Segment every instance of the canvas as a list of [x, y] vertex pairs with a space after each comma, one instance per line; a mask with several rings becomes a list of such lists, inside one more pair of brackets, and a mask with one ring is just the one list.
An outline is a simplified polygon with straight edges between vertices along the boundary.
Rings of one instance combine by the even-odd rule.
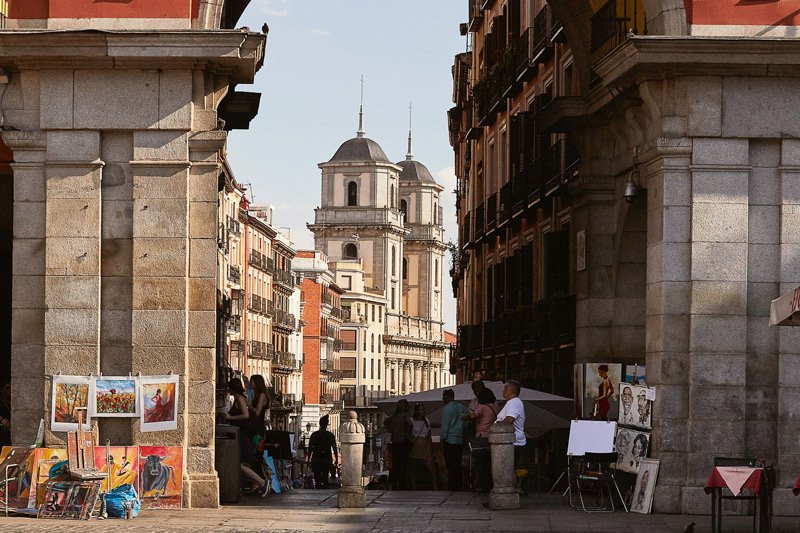
[[92, 392], [93, 400], [93, 409], [92, 416], [103, 417], [139, 417], [138, 386], [138, 377], [103, 377], [94, 379]]
[[638, 473], [641, 461], [646, 458], [649, 446], [650, 438], [649, 433], [627, 428], [619, 427], [617, 431], [616, 442], [616, 450], [618, 453], [617, 470], [633, 473]]
[[651, 511], [654, 489], [656, 482], [659, 466], [659, 461], [654, 459], [643, 459], [640, 468], [637, 478], [630, 507], [631, 512], [647, 514]]
[[[41, 502], [37, 498], [38, 492], [45, 489], [46, 485], [49, 480], [50, 469], [59, 462], [67, 460], [67, 450], [64, 448], [36, 448], [30, 456], [26, 471], [27, 488], [27, 508], [38, 508]], [[20, 494], [20, 503], [24, 503], [24, 497], [25, 489]]]
[[633, 365], [625, 365], [625, 370], [624, 381], [628, 383], [633, 383], [641, 385], [646, 385], [646, 368], [644, 364], [637, 364]]
[[15, 508], [20, 506], [16, 496], [18, 487], [19, 478], [22, 472], [26, 472], [29, 456], [33, 450], [27, 447], [13, 447], [9, 446], [2, 449], [3, 460], [0, 463], [0, 475], [3, 481], [0, 485], [0, 500], [4, 500], [6, 496], [6, 491], [5, 478], [8, 474], [8, 484], [9, 506]]
[[179, 375], [174, 375], [143, 377], [140, 382], [140, 396], [142, 404], [140, 428], [142, 432], [177, 430], [178, 398]]
[[110, 483], [111, 489], [127, 484], [131, 484], [138, 492], [139, 452], [139, 446], [112, 446], [108, 447], [108, 454], [110, 459], [111, 467], [109, 469], [106, 459], [107, 448], [104, 446], [97, 446], [94, 450], [94, 458], [95, 464], [100, 471], [109, 473], [109, 478], [102, 481], [101, 486], [101, 492], [108, 492]]
[[84, 419], [83, 429], [87, 431], [91, 430], [91, 419], [88, 415], [90, 407], [91, 397], [90, 391], [92, 378], [84, 376], [72, 376], [58, 375], [52, 377], [51, 431], [77, 431], [77, 414], [79, 409], [86, 409]]
[[[647, 400], [646, 396], [648, 387], [644, 386], [630, 385], [621, 385], [621, 398], [619, 412], [620, 420], [620, 424], [627, 425], [642, 429], [652, 429], [652, 408], [653, 401]], [[623, 422], [623, 415], [625, 419]]]
[[[597, 420], [617, 420], [619, 391], [617, 387], [621, 379], [622, 365], [615, 363], [586, 363], [584, 375], [584, 399], [583, 414], [585, 418], [591, 418]], [[603, 372], [606, 377], [602, 377], [599, 368], [604, 365], [608, 367], [608, 372]], [[610, 394], [605, 398], [600, 398], [605, 394]]]
[[139, 474], [140, 494], [143, 509], [180, 509], [182, 504], [183, 460], [183, 448], [179, 446], [139, 446]]
[[39, 509], [38, 518], [62, 518], [66, 510], [68, 497], [73, 484], [72, 482], [54, 482], [52, 481], [47, 483], [42, 504]]
[[65, 509], [63, 517], [69, 519], [88, 520], [97, 501], [99, 490], [99, 482], [93, 481], [86, 481], [82, 482], [73, 482], [70, 490], [67, 496]]

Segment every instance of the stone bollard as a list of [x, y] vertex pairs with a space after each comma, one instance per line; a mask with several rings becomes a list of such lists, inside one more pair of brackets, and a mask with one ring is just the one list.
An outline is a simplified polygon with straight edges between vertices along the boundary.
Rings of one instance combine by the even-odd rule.
[[520, 499], [515, 484], [514, 445], [515, 435], [513, 425], [505, 422], [496, 422], [491, 426], [489, 440], [491, 447], [491, 453], [493, 488], [490, 493], [489, 506], [492, 510], [515, 509], [520, 508]]
[[347, 411], [348, 420], [341, 424], [339, 433], [342, 469], [342, 485], [338, 492], [338, 508], [366, 508], [366, 495], [362, 483], [362, 472], [363, 450], [365, 439], [365, 428], [357, 419], [357, 414], [353, 411]]

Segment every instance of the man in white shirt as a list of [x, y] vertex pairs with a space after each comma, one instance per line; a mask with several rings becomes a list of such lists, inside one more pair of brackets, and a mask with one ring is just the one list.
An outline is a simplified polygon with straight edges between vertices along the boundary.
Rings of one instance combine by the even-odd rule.
[[509, 380], [504, 384], [503, 396], [507, 401], [505, 405], [498, 414], [497, 421], [513, 424], [515, 433], [514, 449], [515, 451], [515, 465], [519, 465], [521, 458], [523, 449], [526, 444], [526, 439], [524, 431], [525, 417], [524, 405], [519, 398], [521, 388], [520, 383], [516, 380]]

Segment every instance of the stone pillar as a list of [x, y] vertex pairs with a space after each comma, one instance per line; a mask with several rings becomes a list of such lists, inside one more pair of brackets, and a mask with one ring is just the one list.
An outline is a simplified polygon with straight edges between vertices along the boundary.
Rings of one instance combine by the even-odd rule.
[[430, 366], [426, 363], [422, 363], [421, 389], [419, 390], [423, 391], [428, 390], [429, 386], [429, 382]]
[[404, 377], [403, 382], [403, 393], [406, 394], [411, 392], [412, 380], [412, 367], [410, 361], [405, 361], [403, 364], [403, 373]]
[[421, 389], [421, 376], [422, 372], [421, 363], [415, 362], [413, 368], [414, 368], [413, 377], [413, 392], [419, 392]]
[[505, 422], [496, 422], [491, 427], [489, 441], [491, 445], [491, 453], [493, 486], [489, 499], [489, 505], [492, 510], [516, 509], [520, 507], [519, 495], [515, 486], [514, 446], [515, 434], [513, 425]]
[[357, 419], [357, 414], [353, 411], [347, 411], [348, 420], [341, 424], [339, 434], [341, 452], [342, 474], [342, 485], [338, 492], [338, 508], [366, 508], [366, 503], [365, 489], [361, 486], [362, 480], [362, 469], [363, 449], [365, 441], [365, 428]]

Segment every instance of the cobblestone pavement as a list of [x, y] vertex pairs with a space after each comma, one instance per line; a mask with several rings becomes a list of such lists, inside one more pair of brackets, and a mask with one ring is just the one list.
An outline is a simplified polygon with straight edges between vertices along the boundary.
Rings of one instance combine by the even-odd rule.
[[[484, 505], [488, 500], [487, 494], [436, 492], [368, 492], [368, 508], [361, 510], [337, 510], [335, 491], [294, 491], [280, 495], [271, 495], [266, 498], [246, 498], [236, 505], [225, 506], [220, 510], [143, 511], [137, 519], [130, 521], [115, 519], [80, 522], [0, 516], [0, 531], [51, 532], [79, 530], [85, 532], [137, 531], [181, 532], [196, 531], [270, 531], [278, 533], [321, 531], [333, 533], [344, 532], [490, 532], [511, 531], [542, 532], [635, 532], [640, 533], [683, 532], [688, 524], [696, 522], [695, 532], [710, 531], [710, 516], [627, 514], [623, 512], [586, 514], [564, 505], [559, 497], [547, 498], [541, 495], [522, 497], [522, 508], [514, 511], [491, 511]], [[724, 532], [752, 531], [752, 517], [724, 517]], [[796, 517], [775, 517], [772, 528], [776, 533], [800, 531], [800, 520]]]

